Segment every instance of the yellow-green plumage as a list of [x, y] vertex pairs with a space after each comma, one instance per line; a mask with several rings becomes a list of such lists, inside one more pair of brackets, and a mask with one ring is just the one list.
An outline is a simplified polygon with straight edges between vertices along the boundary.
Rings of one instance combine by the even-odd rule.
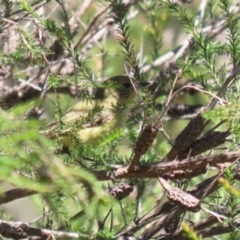
[[60, 131], [58, 123], [52, 124], [46, 132], [45, 130], [45, 135], [50, 138], [58, 136], [61, 143], [65, 146], [70, 147], [74, 147], [76, 139], [84, 143], [91, 144], [99, 142], [106, 134], [112, 131], [123, 127], [127, 119], [129, 111], [129, 104], [135, 100], [137, 94], [136, 89], [138, 88], [138, 84], [131, 78], [125, 75], [119, 75], [111, 78], [105, 81], [106, 87], [97, 89], [93, 98], [89, 100], [81, 100], [62, 117], [63, 127]]

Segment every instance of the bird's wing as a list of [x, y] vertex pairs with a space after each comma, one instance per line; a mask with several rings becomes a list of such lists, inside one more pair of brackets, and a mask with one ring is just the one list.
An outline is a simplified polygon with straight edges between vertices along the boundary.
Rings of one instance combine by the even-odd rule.
[[[63, 135], [80, 128], [84, 129], [102, 125], [107, 123], [111, 120], [113, 116], [113, 112], [109, 109], [105, 109], [104, 106], [99, 106], [96, 101], [92, 100], [94, 101], [84, 102], [85, 103], [81, 102], [78, 103], [67, 111], [66, 113], [62, 118], [64, 125], [63, 129], [61, 129], [58, 133], [58, 134]], [[53, 138], [58, 130], [57, 129], [59, 125], [59, 121], [57, 121], [50, 124], [49, 123], [48, 129], [43, 133], [49, 138]]]
[[63, 117], [63, 122], [64, 122], [66, 126], [72, 125], [73, 127], [75, 124], [76, 128], [78, 125], [83, 128], [87, 128], [99, 125], [102, 125], [106, 123], [112, 119], [113, 114], [112, 112], [108, 110], [104, 110], [101, 108], [94, 108], [93, 110], [88, 112], [89, 113], [84, 113], [80, 111], [72, 111]]
[[[74, 132], [74, 128], [76, 133], [80, 128], [84, 129], [91, 128], [103, 125], [109, 122], [110, 122], [113, 117], [113, 113], [109, 111], [102, 111], [93, 115], [89, 114], [88, 116], [84, 116], [83, 118], [77, 111], [74, 115], [74, 118], [70, 119], [72, 120], [70, 121], [65, 122], [65, 127], [58, 132], [61, 135], [65, 135], [69, 133], [73, 134]], [[81, 119], [75, 117], [76, 113], [79, 117], [82, 117]]]
[[90, 127], [103, 124], [111, 119], [108, 118], [112, 115], [111, 110], [105, 108], [103, 102], [100, 106], [97, 101], [93, 100], [92, 101], [84, 102], [80, 102], [78, 103], [67, 111], [67, 113], [63, 116], [62, 120], [66, 125], [78, 123], [84, 128]]
[[99, 108], [98, 105], [97, 101], [93, 100], [84, 100], [86, 101], [81, 101], [67, 111], [65, 115], [64, 115], [62, 119], [64, 123], [70, 123], [77, 120], [80, 120], [85, 117], [94, 112], [97, 112]]

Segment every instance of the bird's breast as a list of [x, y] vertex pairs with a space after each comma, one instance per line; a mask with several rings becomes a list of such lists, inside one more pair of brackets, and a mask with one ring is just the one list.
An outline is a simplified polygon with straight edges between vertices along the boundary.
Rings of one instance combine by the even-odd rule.
[[106, 122], [102, 124], [79, 130], [77, 134], [78, 134], [78, 138], [82, 141], [89, 144], [97, 143], [98, 142], [112, 132], [118, 129], [119, 129], [123, 128], [126, 122], [128, 116], [129, 110], [128, 108], [122, 108], [124, 109], [119, 109], [113, 113], [112, 113], [110, 118], [106, 120]]

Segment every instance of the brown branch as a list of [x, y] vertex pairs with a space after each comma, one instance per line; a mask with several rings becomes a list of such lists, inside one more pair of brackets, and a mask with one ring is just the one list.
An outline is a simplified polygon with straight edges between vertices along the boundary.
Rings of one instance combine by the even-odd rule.
[[167, 114], [169, 118], [182, 118], [183, 116], [187, 116], [195, 114], [204, 106], [200, 104], [193, 105], [181, 104], [172, 103], [174, 104], [171, 104], [167, 112]]
[[236, 161], [240, 156], [240, 151], [235, 151], [237, 152], [224, 153], [207, 156], [202, 156], [194, 158], [187, 158], [183, 160], [179, 161], [174, 160], [174, 161], [164, 163], [160, 162], [153, 163], [147, 166], [141, 166], [135, 169], [130, 171], [128, 167], [124, 166], [121, 166], [114, 170], [114, 174], [105, 170], [93, 171], [93, 173], [99, 181], [110, 180], [114, 177], [115, 179], [130, 178], [134, 177], [139, 178], [152, 178], [163, 177], [164, 174], [179, 170], [193, 169], [201, 169], [207, 166], [207, 165], [212, 166], [216, 166], [220, 163], [230, 163]]
[[143, 129], [138, 138], [136, 143], [134, 151], [134, 155], [130, 162], [129, 166], [128, 167], [128, 171], [131, 171], [135, 169], [136, 166], [137, 168], [141, 157], [146, 153], [151, 146], [154, 141], [155, 137], [156, 138], [158, 131], [157, 127], [153, 125], [149, 124]]
[[[214, 222], [214, 219], [209, 219], [213, 216], [209, 216], [211, 217], [208, 217], [206, 223], [199, 227], [201, 227], [201, 230], [198, 230], [198, 227], [192, 226], [193, 230], [197, 232], [197, 234], [202, 236], [202, 238], [212, 237], [212, 236], [229, 233], [231, 230], [230, 224], [221, 224], [221, 226], [212, 227], [212, 226], [215, 222], [216, 224], [216, 219]], [[158, 240], [171, 240], [175, 239], [180, 240], [186, 240], [190, 239], [182, 234], [184, 234], [183, 230], [180, 230], [176, 232], [176, 233], [168, 235], [159, 236]], [[237, 222], [236, 225], [240, 226], [239, 222], [238, 224]], [[207, 227], [208, 225], [208, 229]], [[209, 227], [210, 225], [211, 227]]]
[[21, 239], [26, 238], [32, 236], [36, 236], [41, 238], [42, 239], [49, 239], [47, 240], [54, 239], [81, 239], [79, 238], [93, 239], [93, 237], [85, 234], [82, 234], [70, 232], [66, 232], [56, 231], [45, 229], [33, 228], [31, 227], [27, 224], [22, 222], [18, 222], [6, 221], [0, 220], [0, 233], [3, 237], [17, 239]]
[[[143, 233], [141, 236], [145, 238], [150, 238], [156, 234], [161, 229], [166, 226], [172, 221], [179, 217], [185, 211], [183, 207], [179, 206], [176, 209], [174, 204], [171, 205], [171, 202], [166, 202], [166, 208], [168, 205], [169, 210], [166, 213], [166, 218], [162, 217], [156, 222], [151, 226], [147, 229]], [[214, 176], [201, 183], [197, 186], [197, 191], [193, 194], [191, 194], [195, 191], [190, 191], [186, 192], [188, 193], [194, 196], [194, 197], [201, 198], [204, 194], [209, 189], [209, 192], [206, 194], [209, 195], [220, 188], [219, 187], [219, 186], [216, 182], [216, 178], [218, 178], [218, 175]], [[214, 223], [215, 222], [217, 222], [217, 217], [215, 216], [210, 216], [213, 218], [209, 218], [213, 221], [214, 217], [215, 219]], [[209, 184], [210, 184], [214, 183], [215, 181], [215, 183], [212, 189], [210, 189], [209, 188]], [[204, 228], [199, 226], [199, 229]], [[172, 213], [169, 216], [168, 213]], [[161, 213], [160, 217], [163, 214]], [[206, 225], [206, 222], [205, 224], [202, 225]], [[170, 238], [173, 239], [175, 238]]]
[[[231, 73], [222, 85], [217, 94], [215, 95], [218, 97], [222, 97], [223, 94], [227, 87], [231, 85], [234, 81], [235, 77], [236, 78], [240, 71], [240, 61], [234, 68]], [[208, 106], [208, 108], [212, 109], [212, 107], [213, 109], [218, 101], [218, 98], [213, 97], [211, 101]]]
[[16, 189], [12, 189], [5, 192], [0, 195], [0, 204], [4, 204], [21, 198], [29, 196], [36, 194], [37, 194], [37, 192], [33, 190], [24, 188], [14, 188]]
[[215, 131], [211, 131], [207, 133], [202, 137], [196, 140], [191, 144], [189, 148], [179, 154], [178, 157], [179, 161], [181, 159], [187, 158], [189, 156], [193, 157], [205, 152], [225, 143], [227, 137], [231, 135], [230, 131], [228, 130], [224, 132]]
[[100, 12], [99, 12], [94, 16], [93, 17], [93, 18], [90, 23], [89, 23], [87, 28], [78, 41], [75, 43], [74, 47], [75, 51], [79, 46], [80, 45], [81, 45], [84, 38], [86, 38], [86, 37], [90, 32], [90, 34], [89, 38], [93, 36], [92, 31], [93, 26], [97, 23], [97, 21], [109, 8], [109, 6], [106, 7], [100, 10]]
[[[199, 231], [204, 229], [212, 225], [217, 223], [218, 222], [217, 218], [211, 215], [206, 218], [202, 220], [201, 220], [197, 223], [196, 223], [191, 226], [194, 230], [195, 231]], [[159, 236], [158, 234], [159, 240], [170, 240], [175, 238], [180, 239], [183, 235], [183, 231], [184, 230], [180, 229], [179, 230], [173, 233], [174, 234], [162, 235], [162, 237], [159, 233]]]
[[[17, 86], [15, 86], [11, 88], [8, 88], [5, 93], [1, 95], [2, 103], [0, 104], [5, 106], [3, 107], [9, 108], [13, 107], [15, 104], [19, 104], [21, 102], [25, 102], [34, 98], [34, 99], [40, 96], [42, 92], [38, 89], [37, 88], [41, 88], [43, 87], [43, 83], [38, 80], [33, 83], [37, 86], [34, 88], [28, 85], [22, 86], [23, 85]], [[57, 93], [62, 94], [67, 94], [73, 97], [78, 93], [76, 88], [72, 86], [62, 87], [64, 86], [60, 86], [55, 89]], [[52, 93], [55, 92], [52, 88], [51, 88], [47, 90], [48, 93]]]
[[[164, 228], [173, 219], [175, 219], [181, 215], [185, 210], [187, 210], [180, 206], [177, 206], [173, 203], [169, 201], [160, 206], [159, 205], [141, 217], [136, 221], [137, 225], [135, 223], [124, 228], [119, 231], [118, 235], [121, 235], [126, 233], [130, 235], [137, 231], [141, 229], [148, 224], [158, 219], [159, 219], [158, 222], [157, 222], [150, 226], [149, 232], [156, 232], [160, 229]], [[193, 189], [186, 192], [188, 193], [199, 199], [200, 199], [209, 187], [210, 184], [215, 180], [218, 175], [212, 177], [205, 180], [199, 184]], [[219, 185], [215, 184], [210, 190], [207, 195], [213, 194], [212, 193], [219, 189]], [[143, 237], [147, 238], [146, 236]]]
[[[195, 232], [196, 230], [198, 234], [203, 235], [208, 226], [212, 226], [217, 223], [218, 223], [218, 219], [215, 216], [211, 215], [207, 217], [192, 225], [191, 226]], [[184, 230], [180, 229], [178, 230], [172, 234], [165, 235], [161, 234], [155, 236], [160, 240], [167, 240], [178, 239], [182, 240], [186, 238], [183, 237], [183, 231]], [[227, 216], [231, 216], [231, 213], [225, 208], [221, 209], [220, 208], [220, 213], [224, 212], [224, 215]], [[209, 234], [215, 232], [216, 230], [217, 229], [213, 230], [215, 228], [211, 228], [209, 232], [209, 227], [207, 233]], [[210, 235], [207, 236], [211, 236], [219, 234], [221, 234], [223, 233], [220, 233], [221, 229], [218, 233]], [[238, 212], [239, 214], [239, 209]], [[227, 233], [226, 231], [225, 233]], [[207, 237], [206, 235], [205, 237]]]
[[186, 149], [191, 145], [193, 141], [195, 141], [200, 134], [202, 132], [206, 125], [206, 120], [201, 116], [201, 112], [197, 112], [199, 113], [193, 119], [192, 118], [188, 124], [181, 132], [177, 137], [175, 141], [175, 143], [172, 148], [166, 156], [163, 161], [170, 161], [173, 159], [180, 153]]

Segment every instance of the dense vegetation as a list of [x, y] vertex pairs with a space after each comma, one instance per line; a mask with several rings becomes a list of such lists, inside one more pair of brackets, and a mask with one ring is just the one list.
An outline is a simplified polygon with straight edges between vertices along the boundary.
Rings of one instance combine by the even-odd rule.
[[[4, 238], [51, 239], [182, 239], [239, 239], [239, 168], [239, 104], [240, 40], [239, 19], [240, 5], [231, 0], [200, 0], [186, 1], [170, 0], [166, 1], [152, 0], [65, 1], [61, 0], [52, 1], [2, 0], [0, 10], [0, 44], [0, 177], [2, 184], [0, 199], [1, 204], [13, 202], [17, 204], [1, 209], [0, 233]], [[120, 74], [129, 74], [139, 82], [150, 82], [148, 86], [138, 93], [138, 97], [128, 117], [126, 129], [110, 132], [96, 146], [80, 143], [67, 151], [63, 151], [59, 138], [47, 139], [42, 133], [50, 122], [59, 121], [66, 111], [80, 99], [89, 99], [103, 79]], [[18, 199], [28, 197], [27, 201], [21, 203]]]

